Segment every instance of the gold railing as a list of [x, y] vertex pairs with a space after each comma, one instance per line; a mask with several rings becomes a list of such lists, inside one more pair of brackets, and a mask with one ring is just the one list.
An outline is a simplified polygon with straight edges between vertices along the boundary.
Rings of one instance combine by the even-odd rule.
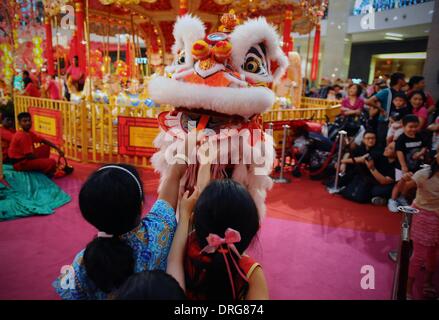
[[60, 111], [61, 115], [62, 138], [63, 142], [62, 147], [67, 157], [72, 160], [95, 163], [99, 163], [120, 162], [132, 164], [140, 167], [147, 167], [149, 163], [147, 156], [130, 156], [118, 154], [118, 138], [117, 134], [118, 124], [118, 116], [126, 116], [144, 118], [156, 118], [161, 111], [169, 110], [170, 106], [165, 106], [158, 108], [136, 107], [127, 107], [96, 103], [92, 102], [88, 103], [84, 102], [77, 104], [65, 101], [61, 101], [23, 96], [15, 96], [14, 100], [15, 114], [17, 115], [21, 112], [28, 111], [29, 107], [34, 107]]
[[[29, 110], [29, 106], [60, 111], [61, 116], [62, 138], [63, 143], [62, 148], [69, 159], [85, 162], [99, 163], [120, 162], [132, 164], [141, 167], [149, 167], [149, 158], [145, 156], [130, 156], [118, 154], [118, 116], [126, 116], [142, 118], [157, 118], [158, 114], [171, 108], [170, 106], [162, 106], [158, 108], [149, 108], [145, 106], [137, 107], [128, 107], [90, 102], [77, 104], [69, 102], [23, 96], [14, 96], [15, 115]], [[328, 116], [332, 121], [339, 112], [340, 106], [332, 101], [317, 99], [303, 98], [301, 102], [306, 103], [303, 108], [283, 110], [279, 109], [273, 109], [263, 114], [263, 120], [267, 122], [302, 119], [324, 122]], [[315, 101], [316, 105], [312, 106]]]
[[327, 120], [334, 121], [335, 117], [340, 113], [340, 104], [335, 104], [337, 105], [333, 105], [322, 107], [313, 107], [293, 109], [272, 109], [268, 111], [263, 114], [263, 121], [268, 122], [290, 120], [311, 120], [319, 122], [324, 122]]
[[315, 98], [302, 97], [301, 100], [301, 104], [300, 109], [307, 108], [328, 108], [333, 106], [338, 105], [342, 102], [340, 101], [335, 100], [330, 100]]

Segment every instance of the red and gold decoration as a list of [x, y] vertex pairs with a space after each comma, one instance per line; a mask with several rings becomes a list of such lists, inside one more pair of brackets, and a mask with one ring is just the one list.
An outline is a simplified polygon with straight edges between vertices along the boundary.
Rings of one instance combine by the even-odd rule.
[[316, 81], [317, 79], [319, 67], [319, 62], [320, 42], [320, 25], [317, 25], [316, 28], [314, 40], [313, 55], [312, 59], [311, 72], [311, 81]]
[[187, 12], [188, 14], [188, 0], [179, 0], [179, 13], [178, 11], [179, 16], [182, 16], [186, 14]]
[[156, 150], [153, 142], [159, 131], [158, 125], [156, 119], [151, 119], [132, 117], [118, 116], [118, 138], [119, 154], [123, 155], [146, 156], [151, 156]]
[[44, 22], [45, 30], [46, 42], [45, 51], [45, 55], [47, 66], [47, 70], [48, 74], [53, 75], [55, 74], [54, 63], [54, 56], [52, 38], [52, 27], [51, 23], [50, 18], [46, 17]]
[[126, 82], [128, 79], [128, 65], [122, 60], [118, 60], [114, 62], [115, 74], [120, 78], [122, 82]]
[[283, 41], [283, 48], [282, 48], [285, 54], [293, 50], [293, 41], [291, 35], [292, 30], [293, 10], [291, 6], [289, 6], [287, 10], [285, 12], [284, 24]]
[[220, 18], [221, 26], [219, 27], [219, 31], [221, 32], [228, 33], [232, 32], [238, 23], [238, 19], [236, 15], [234, 10], [233, 9], [228, 12], [230, 13], [226, 13]]
[[43, 0], [44, 8], [44, 9], [46, 16], [52, 17], [60, 14], [60, 13], [62, 9], [68, 2], [68, 0], [45, 0], [44, 2]]
[[42, 66], [44, 61], [43, 62], [42, 52], [43, 54], [42, 45], [42, 37], [38, 36], [34, 36], [32, 39], [33, 47], [33, 51], [32, 49], [33, 55], [33, 61], [37, 69], [40, 70]]
[[102, 78], [103, 75], [101, 67], [103, 65], [103, 61], [102, 52], [99, 50], [90, 50], [90, 57], [89, 74], [91, 77], [95, 77]]
[[33, 123], [32, 126], [33, 131], [34, 131], [46, 139], [58, 145], [62, 143], [62, 128], [61, 113], [59, 110], [55, 110], [33, 107], [29, 107], [29, 113], [31, 114]]
[[11, 45], [7, 43], [1, 43], [0, 46], [0, 51], [1, 59], [0, 57], [1, 67], [1, 75], [3, 76], [6, 83], [10, 83], [12, 79], [13, 75], [13, 59], [12, 54]]
[[322, 19], [325, 15], [328, 5], [328, 0], [301, 0], [300, 5], [302, 8], [304, 15], [309, 19], [311, 23], [315, 25], [315, 33], [313, 51], [312, 61], [311, 68], [311, 81], [316, 81], [318, 76], [319, 64], [320, 40], [320, 24]]
[[315, 25], [319, 25], [321, 20], [324, 16], [328, 6], [328, 0], [300, 0], [300, 5], [302, 8], [304, 15]]

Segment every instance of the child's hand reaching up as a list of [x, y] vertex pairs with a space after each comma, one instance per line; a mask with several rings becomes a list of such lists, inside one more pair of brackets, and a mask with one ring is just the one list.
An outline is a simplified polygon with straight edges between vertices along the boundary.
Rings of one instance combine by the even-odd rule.
[[199, 194], [199, 189], [196, 185], [193, 192], [189, 197], [189, 191], [186, 191], [180, 201], [179, 214], [180, 212], [180, 219], [185, 218], [190, 218], [191, 215], [196, 202], [198, 200]]
[[185, 290], [184, 263], [185, 248], [188, 235], [189, 221], [194, 207], [199, 195], [199, 190], [196, 186], [193, 192], [189, 197], [189, 191], [186, 191], [180, 201], [179, 210], [179, 216], [180, 214], [178, 225], [168, 257], [167, 273], [173, 276], [179, 283], [183, 290]]

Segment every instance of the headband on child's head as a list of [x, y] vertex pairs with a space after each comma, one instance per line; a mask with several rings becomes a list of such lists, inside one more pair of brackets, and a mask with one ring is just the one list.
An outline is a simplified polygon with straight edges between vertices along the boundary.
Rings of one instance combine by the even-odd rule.
[[142, 189], [141, 184], [134, 174], [127, 169], [120, 166], [114, 165], [107, 165], [109, 166], [105, 166], [97, 170], [98, 171], [99, 171], [110, 168], [118, 169], [123, 171], [129, 174], [135, 181], [139, 189], [140, 199], [142, 199]]
[[100, 238], [113, 238], [114, 235], [110, 234], [108, 234], [105, 232], [100, 231], [97, 233], [97, 237]]

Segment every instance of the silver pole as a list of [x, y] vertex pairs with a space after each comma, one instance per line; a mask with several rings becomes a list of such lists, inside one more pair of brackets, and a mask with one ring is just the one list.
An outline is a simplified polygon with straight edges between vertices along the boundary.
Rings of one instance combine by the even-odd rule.
[[419, 213], [418, 209], [408, 206], [402, 206], [398, 207], [398, 211], [403, 214], [401, 229], [401, 239], [398, 251], [397, 257], [397, 261], [395, 269], [394, 279], [392, 291], [392, 300], [406, 300], [408, 275], [410, 259], [410, 231], [412, 220], [412, 216]]
[[285, 160], [286, 142], [288, 129], [291, 127], [288, 125], [283, 125], [283, 130], [284, 128], [283, 135], [282, 147], [281, 164], [281, 169], [279, 178], [272, 180], [276, 183], [288, 183], [291, 181], [285, 178], [284, 177], [284, 172]]
[[328, 192], [332, 194], [340, 192], [340, 189], [338, 188], [340, 169], [342, 153], [342, 150], [345, 136], [348, 132], [341, 130], [338, 134], [339, 143], [338, 152], [335, 181], [334, 185], [332, 188], [328, 188]]
[[269, 124], [268, 130], [269, 129], [270, 134], [272, 135], [273, 131], [274, 125], [271, 121]]

